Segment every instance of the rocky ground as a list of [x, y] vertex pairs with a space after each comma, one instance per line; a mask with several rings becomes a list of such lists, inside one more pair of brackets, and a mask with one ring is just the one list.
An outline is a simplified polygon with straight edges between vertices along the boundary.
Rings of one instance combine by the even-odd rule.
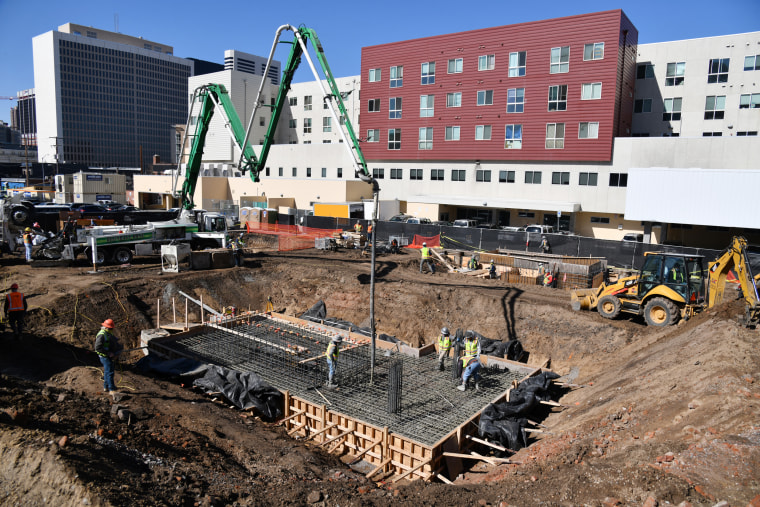
[[[18, 282], [29, 301], [28, 334], [18, 342], [5, 333], [0, 340], [0, 501], [4, 505], [515, 505], [701, 505], [760, 506], [760, 332], [739, 326], [742, 304], [734, 301], [668, 329], [647, 328], [640, 319], [603, 320], [596, 312], [572, 313], [567, 292], [543, 287], [518, 286], [456, 274], [419, 275], [417, 252], [378, 257], [376, 295], [377, 328], [416, 346], [431, 341], [441, 326], [468, 328], [495, 339], [520, 339], [533, 365], [550, 358], [552, 370], [573, 376], [578, 385], [561, 399], [562, 406], [542, 421], [548, 433], [534, 434], [532, 445], [515, 455], [522, 465], [474, 465], [452, 484], [370, 482], [314, 444], [289, 438], [282, 428], [198, 392], [179, 382], [139, 373], [132, 367], [143, 352], [127, 353], [116, 376], [120, 393], [115, 400], [102, 393], [102, 370], [91, 348], [101, 321], [112, 317], [126, 347], [138, 347], [141, 329], [155, 328], [159, 300], [162, 323], [172, 318], [172, 302], [176, 301], [178, 318], [184, 318], [184, 304], [177, 292], [184, 291], [212, 306], [263, 309], [269, 295], [277, 311], [298, 316], [321, 298], [331, 316], [368, 326], [369, 309], [369, 260], [355, 251], [324, 252], [306, 251], [249, 254], [244, 268], [163, 275], [152, 259], [139, 259], [131, 266], [107, 267], [92, 275], [89, 266], [34, 268], [11, 258], [2, 259], [2, 288]], [[200, 318], [191, 307], [190, 320]]]

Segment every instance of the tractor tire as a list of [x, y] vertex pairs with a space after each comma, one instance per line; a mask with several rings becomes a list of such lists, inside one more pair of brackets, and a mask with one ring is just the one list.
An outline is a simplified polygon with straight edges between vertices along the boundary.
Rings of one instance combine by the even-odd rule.
[[667, 298], [661, 297], [655, 297], [646, 303], [644, 311], [644, 316], [648, 326], [665, 327], [676, 323], [679, 317], [679, 313], [675, 304]]
[[619, 316], [621, 309], [621, 302], [615, 295], [605, 295], [598, 301], [597, 308], [598, 313], [603, 317], [609, 319], [614, 319]]
[[18, 226], [22, 226], [31, 225], [32, 211], [25, 206], [21, 205], [17, 205], [12, 207], [10, 213], [12, 222]]
[[133, 258], [133, 254], [131, 250], [127, 247], [117, 247], [113, 252], [112, 259], [115, 264], [128, 264], [132, 262]]

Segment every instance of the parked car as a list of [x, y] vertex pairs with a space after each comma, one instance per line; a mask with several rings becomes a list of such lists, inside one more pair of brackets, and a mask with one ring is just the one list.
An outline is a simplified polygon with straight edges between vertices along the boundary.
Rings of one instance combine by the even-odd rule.
[[529, 233], [550, 234], [554, 233], [554, 229], [553, 226], [541, 225], [530, 225], [525, 227], [525, 231]]
[[525, 231], [525, 227], [511, 226], [503, 226], [499, 229], [506, 231], [513, 232], [523, 232]]
[[452, 222], [448, 221], [435, 221], [431, 223], [434, 225], [443, 226], [452, 226]]
[[413, 218], [408, 218], [405, 223], [414, 224], [430, 224], [432, 223], [430, 219], [426, 218], [425, 218], [411, 217]]
[[393, 216], [387, 221], [392, 222], [406, 222], [408, 219], [413, 218], [411, 215], [401, 214]]
[[470, 227], [474, 228], [478, 226], [479, 222], [477, 220], [469, 219], [458, 219], [453, 222], [452, 226], [455, 227]]
[[622, 239], [623, 242], [643, 242], [643, 234], [631, 233], [626, 233]]

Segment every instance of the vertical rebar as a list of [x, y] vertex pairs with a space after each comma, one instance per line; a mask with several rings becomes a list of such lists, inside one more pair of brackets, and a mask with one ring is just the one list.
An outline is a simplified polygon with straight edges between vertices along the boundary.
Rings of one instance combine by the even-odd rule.
[[388, 412], [395, 414], [401, 412], [402, 385], [403, 379], [403, 361], [399, 360], [395, 360], [389, 367], [388, 378]]

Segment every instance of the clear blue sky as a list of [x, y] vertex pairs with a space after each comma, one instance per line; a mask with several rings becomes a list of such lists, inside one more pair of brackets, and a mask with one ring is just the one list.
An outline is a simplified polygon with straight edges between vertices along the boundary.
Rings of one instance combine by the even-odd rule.
[[[314, 29], [323, 43], [333, 74], [338, 77], [360, 74], [361, 47], [396, 41], [488, 27], [622, 8], [639, 31], [639, 44], [740, 33], [760, 30], [760, 0], [643, 0], [620, 3], [597, 0], [578, 2], [556, 2], [488, 0], [475, 3], [459, 0], [440, 0], [436, 2], [405, 0], [334, 2], [293, 0], [286, 2], [258, 2], [234, 0], [201, 2], [197, 0], [176, 1], [154, 0], [0, 0], [0, 96], [16, 96], [16, 92], [34, 87], [32, 38], [68, 22], [126, 34], [173, 46], [175, 55], [223, 63], [224, 50], [231, 49], [267, 56], [277, 27], [283, 24], [304, 25]], [[0, 100], [0, 120], [10, 123], [10, 108], [16, 101]], [[304, 67], [298, 71], [295, 81], [311, 80], [311, 74]], [[281, 49], [276, 57], [284, 62], [288, 54]]]

